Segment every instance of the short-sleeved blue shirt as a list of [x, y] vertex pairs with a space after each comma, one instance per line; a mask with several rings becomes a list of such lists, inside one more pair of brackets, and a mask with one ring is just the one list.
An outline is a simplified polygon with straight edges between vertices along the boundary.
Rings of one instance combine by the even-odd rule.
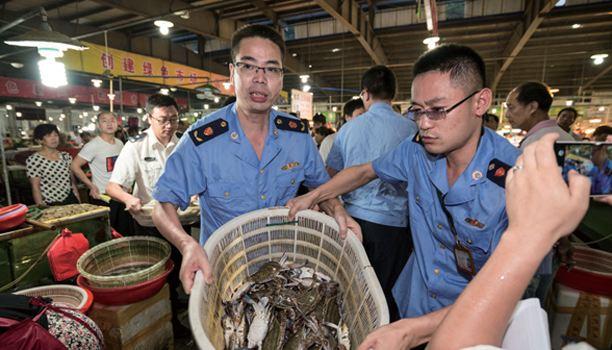
[[257, 209], [285, 205], [287, 201], [295, 196], [299, 186], [303, 182], [308, 187], [314, 188], [328, 181], [329, 177], [317, 149], [307, 131], [280, 129], [281, 119], [293, 126], [300, 125], [301, 121], [291, 116], [272, 110], [269, 117], [269, 133], [266, 139], [261, 159], [259, 160], [251, 144], [245, 136], [237, 117], [235, 104], [232, 104], [193, 124], [182, 138], [168, 159], [163, 173], [157, 183], [153, 196], [157, 201], [173, 203], [183, 209], [188, 206], [191, 195], [199, 195], [201, 210], [201, 226], [200, 243], [204, 244], [214, 231], [228, 221], [240, 215]]
[[[461, 243], [471, 250], [477, 270], [482, 267], [498, 243], [508, 223], [505, 207], [505, 189], [487, 177], [494, 159], [509, 166], [514, 165], [519, 153], [509, 142], [485, 127], [472, 162], [449, 189], [446, 171], [446, 157], [428, 154], [422, 145], [412, 140], [406, 140], [398, 148], [373, 162], [373, 167], [378, 177], [385, 181], [406, 181], [410, 212], [410, 223], [415, 249], [394, 286], [393, 293], [402, 317], [415, 317], [435, 311], [453, 303], [468, 283], [468, 279], [458, 272], [454, 255], [454, 237], [449, 228], [449, 224], [440, 204], [436, 189], [440, 191], [446, 206], [451, 214]], [[495, 176], [501, 176], [501, 171]]]
[[[370, 162], [396, 148], [402, 141], [412, 138], [417, 130], [416, 126], [413, 121], [395, 112], [389, 104], [380, 102], [374, 104], [364, 113], [357, 118], [347, 123], [339, 130], [327, 159], [327, 166], [339, 171], [345, 168]], [[406, 189], [405, 183], [390, 183], [377, 179], [365, 185], [342, 196], [347, 212], [353, 217], [383, 225], [398, 227], [408, 227], [408, 215]]]

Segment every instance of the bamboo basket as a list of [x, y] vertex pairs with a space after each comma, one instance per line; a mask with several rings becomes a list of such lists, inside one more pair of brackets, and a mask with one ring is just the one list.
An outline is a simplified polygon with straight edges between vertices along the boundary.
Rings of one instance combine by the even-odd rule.
[[213, 269], [214, 283], [210, 285], [204, 283], [201, 273], [197, 273], [189, 301], [189, 318], [194, 337], [200, 349], [222, 349], [224, 345], [223, 331], [220, 322], [223, 313], [220, 301], [227, 299], [232, 291], [266, 262], [272, 260], [279, 260], [285, 254], [289, 261], [301, 263], [307, 261], [315, 270], [326, 274], [339, 283], [343, 298], [342, 319], [348, 324], [352, 348], [356, 348], [372, 330], [388, 323], [389, 318], [387, 305], [380, 285], [359, 240], [351, 233], [345, 240], [341, 240], [338, 233], [338, 226], [333, 218], [314, 211], [301, 211], [294, 222], [288, 222], [288, 208], [269, 208], [251, 212], [235, 218], [221, 227], [209, 238], [204, 247]]
[[82, 287], [63, 284], [58, 284], [56, 285], [49, 285], [31, 288], [14, 292], [14, 294], [35, 297], [40, 297], [51, 298], [54, 305], [75, 309], [83, 313], [87, 312], [93, 301], [93, 295]]
[[80, 273], [94, 287], [106, 288], [132, 285], [152, 279], [164, 272], [166, 262], [169, 258], [171, 251], [170, 245], [162, 239], [148, 236], [133, 236], [112, 240], [98, 245], [90, 249], [81, 256], [77, 263], [77, 268]]

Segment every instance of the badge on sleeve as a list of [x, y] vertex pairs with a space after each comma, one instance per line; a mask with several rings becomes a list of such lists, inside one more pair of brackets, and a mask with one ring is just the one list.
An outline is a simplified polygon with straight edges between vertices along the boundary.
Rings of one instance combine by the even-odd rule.
[[511, 166], [497, 159], [492, 159], [489, 164], [487, 174], [487, 178], [499, 186], [505, 189], [505, 181], [507, 173]]
[[226, 121], [222, 119], [217, 119], [200, 127], [190, 131], [189, 135], [195, 146], [199, 146], [205, 142], [210, 140], [228, 131], [228, 126]]
[[275, 118], [275, 123], [277, 128], [283, 130], [305, 133], [309, 132], [307, 127], [305, 123], [300, 120], [287, 117], [279, 116]]

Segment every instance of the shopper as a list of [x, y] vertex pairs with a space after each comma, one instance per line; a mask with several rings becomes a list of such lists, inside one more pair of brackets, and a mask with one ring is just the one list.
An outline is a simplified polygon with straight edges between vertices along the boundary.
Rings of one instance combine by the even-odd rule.
[[57, 150], [60, 140], [60, 135], [57, 126], [53, 124], [40, 124], [34, 130], [33, 138], [42, 146], [41, 150], [33, 154], [27, 158], [26, 163], [27, 175], [31, 184], [33, 197], [36, 205], [62, 205], [79, 203], [79, 196], [75, 179], [70, 170], [72, 158], [67, 152], [61, 152]]

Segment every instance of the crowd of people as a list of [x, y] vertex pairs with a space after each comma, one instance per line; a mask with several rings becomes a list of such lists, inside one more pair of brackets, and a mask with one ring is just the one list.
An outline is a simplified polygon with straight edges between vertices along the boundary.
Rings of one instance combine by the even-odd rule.
[[[547, 86], [539, 82], [522, 83], [507, 95], [507, 117], [512, 126], [527, 132], [518, 149], [496, 133], [500, 119], [488, 112], [494, 95], [486, 85], [485, 64], [479, 53], [466, 46], [446, 44], [424, 53], [414, 64], [410, 107], [403, 115], [393, 108], [397, 82], [393, 70], [379, 64], [362, 74], [360, 99], [346, 101], [337, 133], [327, 126], [324, 115], [314, 116], [312, 130], [305, 121], [272, 108], [283, 86], [285, 43], [276, 31], [264, 25], [249, 25], [235, 32], [231, 44], [230, 80], [234, 87], [236, 101], [195, 122], [178, 138], [179, 108], [171, 96], [151, 95], [145, 107], [150, 128], [124, 142], [116, 137], [117, 121], [115, 114], [106, 111], [96, 116], [99, 135], [87, 142], [75, 158], [58, 150], [59, 132], [53, 124], [38, 125], [33, 135], [43, 148], [28, 159], [27, 169], [36, 203], [52, 205], [79, 202], [76, 178], [84, 182], [96, 204], [111, 206], [111, 225], [126, 234], [136, 233], [164, 237], [174, 246], [173, 257], [180, 269], [170, 282], [190, 293], [196, 271], [201, 270], [208, 284], [214, 279], [203, 245], [216, 229], [237, 216], [263, 207], [289, 206], [291, 218], [301, 210], [317, 207], [337, 220], [342, 238], [351, 233], [360, 239], [385, 294], [392, 323], [371, 333], [360, 348], [365, 349], [414, 348], [429, 342], [430, 348], [457, 348], [481, 344], [500, 345], [504, 327], [519, 297], [544, 295], [549, 291], [551, 277], [562, 260], [555, 260], [552, 247], [576, 227], [588, 207], [588, 179], [571, 171], [568, 187], [558, 170], [552, 146], [555, 140], [576, 140], [570, 129], [578, 114], [572, 107], [562, 110], [555, 121], [548, 116], [553, 99]], [[190, 227], [181, 221], [176, 209], [186, 209], [197, 196], [201, 210], [199, 241], [192, 237]], [[596, 130], [597, 140], [611, 140], [612, 129], [608, 126]], [[143, 206], [155, 202], [151, 221], [144, 217]], [[81, 169], [87, 164], [93, 172], [90, 180]], [[300, 184], [311, 190], [296, 198]], [[545, 184], [550, 191], [536, 190]]]

